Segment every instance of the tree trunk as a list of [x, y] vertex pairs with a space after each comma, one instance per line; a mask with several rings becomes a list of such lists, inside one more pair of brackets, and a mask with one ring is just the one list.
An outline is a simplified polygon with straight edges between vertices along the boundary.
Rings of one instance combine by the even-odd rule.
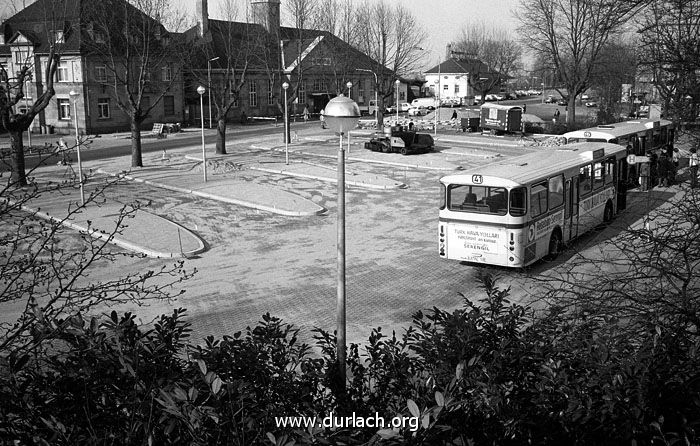
[[23, 144], [23, 132], [18, 130], [9, 131], [10, 135], [11, 147], [11, 171], [10, 182], [20, 187], [26, 186], [27, 182], [25, 170], [25, 162]]
[[226, 120], [225, 116], [218, 115], [217, 120], [217, 127], [216, 150], [216, 154], [227, 154], [226, 147]]
[[570, 94], [568, 99], [567, 112], [568, 110], [567, 117], [567, 122], [568, 130], [570, 131], [574, 129], [575, 121], [575, 97]]
[[143, 167], [142, 157], [141, 136], [141, 122], [137, 120], [132, 118], [130, 125], [131, 132], [132, 152], [132, 156], [131, 167]]

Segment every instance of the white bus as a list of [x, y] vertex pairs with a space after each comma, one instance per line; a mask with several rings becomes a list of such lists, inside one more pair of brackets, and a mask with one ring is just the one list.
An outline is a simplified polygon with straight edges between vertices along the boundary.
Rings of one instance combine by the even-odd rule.
[[441, 201], [439, 213], [439, 256], [446, 259], [513, 267], [525, 267], [546, 256], [555, 257], [564, 244], [602, 223], [611, 220], [618, 210], [618, 200], [624, 202], [625, 187], [619, 187], [622, 180], [620, 174], [626, 167], [626, 148], [618, 145], [606, 143], [575, 143], [562, 146], [555, 150], [533, 153], [478, 167], [466, 172], [441, 178]]
[[630, 146], [629, 154], [644, 155], [648, 152], [657, 150], [668, 144], [673, 144], [674, 140], [673, 122], [665, 120], [647, 120], [626, 121], [612, 124], [583, 129], [566, 133], [562, 136], [566, 138], [567, 143], [584, 142], [607, 142], [624, 146]]

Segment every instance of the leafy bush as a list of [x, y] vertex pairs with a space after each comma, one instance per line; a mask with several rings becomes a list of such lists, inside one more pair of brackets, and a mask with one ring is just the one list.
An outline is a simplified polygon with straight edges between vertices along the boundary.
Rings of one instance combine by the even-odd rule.
[[[134, 315], [112, 313], [106, 320], [74, 318], [52, 322], [50, 327], [33, 327], [48, 334], [34, 351], [5, 355], [0, 380], [0, 438], [22, 444], [196, 444], [202, 445], [309, 444], [465, 445], [470, 444], [579, 444], [586, 445], [695, 443], [700, 410], [698, 339], [683, 329], [671, 331], [650, 320], [640, 321], [593, 317], [578, 320], [556, 307], [537, 315], [508, 300], [509, 289], [500, 289], [492, 277], [481, 277], [484, 299], [475, 303], [465, 298], [464, 307], [448, 313], [437, 308], [415, 314], [411, 325], [400, 338], [374, 329], [365, 347], [350, 345], [348, 357], [348, 381], [345, 393], [336, 384], [335, 335], [317, 330], [318, 351], [297, 342], [297, 329], [267, 314], [256, 327], [223, 339], [207, 338], [202, 346], [188, 344], [189, 326], [181, 309], [162, 317], [150, 328], [136, 325]], [[418, 429], [276, 426], [275, 416], [349, 415], [354, 412], [356, 416], [417, 417]], [[630, 337], [629, 324], [647, 327]]]

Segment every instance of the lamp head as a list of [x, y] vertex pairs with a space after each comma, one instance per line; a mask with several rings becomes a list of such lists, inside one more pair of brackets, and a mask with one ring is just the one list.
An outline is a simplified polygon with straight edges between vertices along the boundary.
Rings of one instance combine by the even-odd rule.
[[346, 84], [346, 87], [349, 89], [351, 89], [353, 85], [352, 82], [348, 81]]
[[285, 91], [289, 88], [289, 84], [288, 82], [284, 82], [282, 85], [282, 87]]
[[338, 133], [342, 134], [356, 127], [360, 117], [360, 111], [358, 105], [350, 98], [343, 96], [337, 96], [329, 101], [325, 108], [324, 117], [327, 126]]
[[196, 90], [199, 95], [203, 95], [206, 91], [206, 88], [200, 85], [200, 86], [197, 87], [197, 90]]
[[398, 87], [400, 84], [401, 83], [400, 80], [397, 79], [395, 82], [395, 85]]

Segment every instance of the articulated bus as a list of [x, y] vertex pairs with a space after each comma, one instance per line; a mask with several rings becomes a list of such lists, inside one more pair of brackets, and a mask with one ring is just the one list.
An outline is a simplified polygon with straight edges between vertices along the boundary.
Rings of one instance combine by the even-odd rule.
[[[674, 145], [674, 131], [673, 122], [666, 120], [659, 120], [647, 119], [627, 121], [569, 132], [564, 134], [567, 143], [584, 142], [606, 142], [621, 145], [628, 148], [627, 154], [642, 155], [659, 151], [667, 144]], [[636, 186], [638, 181], [635, 165], [630, 165], [629, 170], [621, 173], [626, 182]]]
[[558, 150], [533, 153], [478, 167], [466, 172], [441, 178], [441, 203], [439, 213], [439, 256], [446, 259], [512, 267], [525, 267], [546, 256], [556, 257], [564, 244], [600, 224], [611, 220], [620, 207], [624, 207], [626, 188], [620, 186], [622, 179], [620, 173], [626, 170], [626, 147], [608, 143], [574, 143], [561, 146]]
[[568, 143], [583, 142], [606, 142], [626, 146], [631, 146], [629, 154], [644, 155], [648, 152], [657, 150], [667, 144], [673, 144], [674, 138], [673, 122], [665, 120], [636, 120], [622, 122], [569, 132], [563, 135]]

